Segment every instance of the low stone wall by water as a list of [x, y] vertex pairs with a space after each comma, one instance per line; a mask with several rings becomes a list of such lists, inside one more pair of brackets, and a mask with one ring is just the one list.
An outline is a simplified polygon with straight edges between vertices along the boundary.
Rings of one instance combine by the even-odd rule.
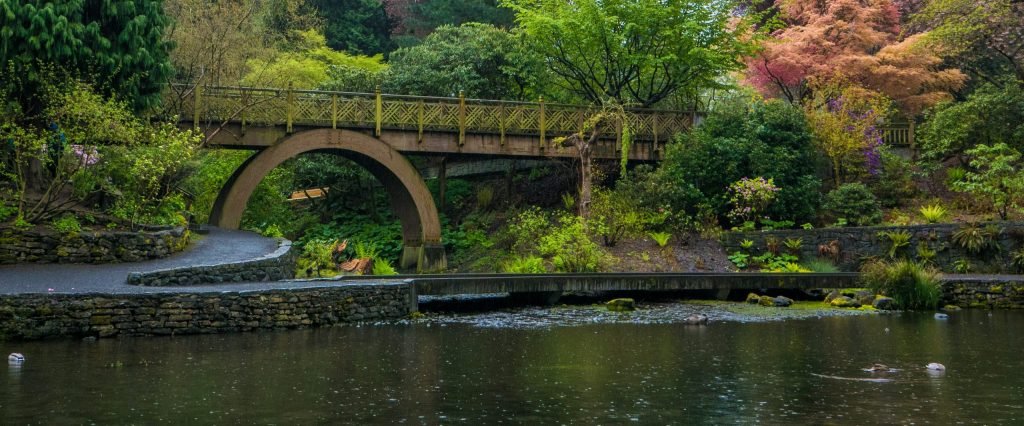
[[948, 277], [943, 280], [942, 285], [943, 305], [955, 305], [962, 308], [1011, 309], [1024, 309], [1024, 276], [1002, 276], [974, 277], [967, 276], [963, 277]]
[[0, 264], [25, 263], [103, 263], [132, 262], [165, 257], [184, 249], [188, 241], [188, 235], [183, 227], [165, 230], [130, 232], [83, 231], [72, 235], [64, 235], [7, 229], [0, 230]]
[[[788, 252], [784, 242], [788, 239], [801, 239], [800, 257], [805, 260], [823, 256], [819, 248], [831, 245], [838, 248], [839, 261], [838, 265], [842, 271], [857, 271], [865, 259], [887, 257], [892, 241], [879, 233], [905, 231], [911, 234], [910, 244], [900, 250], [900, 254], [914, 259], [918, 259], [917, 249], [923, 245], [936, 252], [931, 262], [945, 272], [955, 272], [954, 263], [963, 258], [972, 264], [971, 272], [1000, 273], [1014, 272], [1008, 254], [1022, 247], [1024, 240], [1024, 222], [999, 222], [994, 224], [1004, 231], [995, 239], [1000, 248], [999, 255], [988, 253], [977, 255], [969, 253], [952, 240], [953, 235], [964, 224], [944, 224], [876, 227], [856, 227], [740, 232], [726, 232], [722, 238], [723, 247], [727, 253], [742, 251], [759, 255], [766, 251], [770, 240], [774, 240], [780, 252]], [[745, 239], [753, 242], [753, 248], [748, 250], [742, 249], [741, 244]]]
[[148, 286], [181, 286], [231, 282], [251, 282], [274, 281], [294, 278], [296, 257], [290, 241], [282, 239], [276, 251], [261, 258], [240, 262], [229, 262], [204, 265], [189, 266], [144, 272], [137, 272], [129, 273], [127, 283], [131, 285]]
[[280, 289], [248, 292], [98, 295], [29, 294], [0, 296], [0, 337], [7, 339], [34, 339], [57, 336], [85, 336], [106, 337], [130, 335], [165, 335], [234, 332], [267, 329], [282, 329], [327, 326], [337, 324], [405, 317], [416, 309], [415, 291], [410, 283], [367, 285], [342, 285], [312, 288]]

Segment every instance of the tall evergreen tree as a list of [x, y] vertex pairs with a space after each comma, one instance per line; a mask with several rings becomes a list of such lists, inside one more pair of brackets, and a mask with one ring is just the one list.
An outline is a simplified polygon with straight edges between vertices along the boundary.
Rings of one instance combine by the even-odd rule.
[[381, 0], [313, 0], [309, 2], [316, 8], [323, 21], [324, 34], [327, 40], [328, 46], [334, 49], [357, 54], [371, 55], [387, 53], [395, 48], [390, 37], [392, 24], [386, 13]]
[[3, 66], [2, 90], [21, 102], [23, 108], [33, 108], [34, 91], [55, 71], [70, 77], [89, 81], [127, 101], [138, 111], [159, 103], [159, 93], [172, 72], [169, 56], [170, 44], [164, 39], [164, 30], [168, 22], [159, 0], [73, 0], [56, 2], [40, 0], [5, 0], [0, 3], [0, 62]]

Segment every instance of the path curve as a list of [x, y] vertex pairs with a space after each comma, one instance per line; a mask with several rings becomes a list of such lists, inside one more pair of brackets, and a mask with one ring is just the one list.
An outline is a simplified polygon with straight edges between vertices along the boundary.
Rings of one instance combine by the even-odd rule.
[[163, 269], [206, 264], [255, 260], [274, 252], [278, 247], [278, 240], [247, 231], [226, 230], [210, 226], [210, 232], [200, 238], [184, 251], [165, 258], [139, 262], [106, 264], [20, 264], [0, 266], [0, 294], [47, 293], [162, 293], [181, 291], [234, 291], [280, 287], [281, 283], [236, 283], [220, 285], [177, 287], [142, 287], [125, 284], [129, 272], [145, 272]]

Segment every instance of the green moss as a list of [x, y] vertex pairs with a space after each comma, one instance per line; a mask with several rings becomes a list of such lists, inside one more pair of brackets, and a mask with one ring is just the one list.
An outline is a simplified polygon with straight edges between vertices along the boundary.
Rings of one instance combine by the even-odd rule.
[[989, 288], [989, 292], [994, 293], [1003, 293], [1004, 289], [1002, 285], [994, 285], [996, 286], [992, 286]]
[[628, 298], [620, 298], [618, 299], [614, 299], [606, 303], [606, 307], [609, 311], [616, 312], [626, 312], [635, 310], [635, 303], [634, 299]]
[[774, 300], [772, 297], [768, 296], [760, 296], [758, 300], [758, 304], [761, 306], [770, 307], [774, 307]]

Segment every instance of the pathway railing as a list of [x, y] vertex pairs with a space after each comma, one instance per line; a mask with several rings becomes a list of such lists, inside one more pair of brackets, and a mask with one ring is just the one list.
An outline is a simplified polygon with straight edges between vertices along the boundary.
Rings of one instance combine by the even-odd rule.
[[[596, 110], [587, 107], [544, 102], [523, 102], [470, 99], [460, 96], [456, 98], [394, 95], [378, 93], [363, 93], [242, 87], [174, 85], [176, 90], [169, 91], [178, 99], [170, 100], [182, 121], [217, 124], [225, 122], [239, 123], [243, 125], [284, 126], [290, 133], [294, 126], [337, 127], [371, 129], [378, 135], [384, 130], [416, 131], [422, 139], [423, 132], [444, 132], [459, 133], [460, 144], [467, 133], [485, 133], [502, 135], [536, 135], [543, 141], [548, 138], [566, 135], [580, 130], [584, 122]], [[667, 142], [672, 136], [689, 128], [693, 120], [693, 112], [627, 108], [625, 118], [633, 140]]]

